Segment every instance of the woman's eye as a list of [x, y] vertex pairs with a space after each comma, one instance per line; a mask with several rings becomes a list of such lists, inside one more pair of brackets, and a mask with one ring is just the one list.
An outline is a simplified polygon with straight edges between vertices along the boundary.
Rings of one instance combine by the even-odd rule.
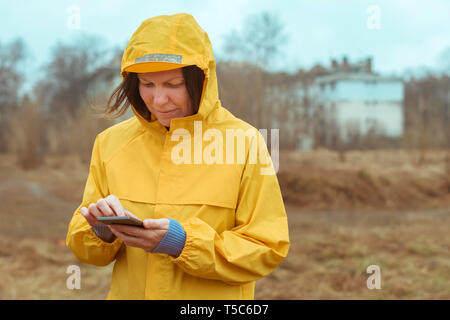
[[[182, 83], [167, 83], [168, 88], [169, 87], [174, 87], [172, 88], [178, 87], [184, 84], [184, 82], [180, 82]], [[140, 83], [145, 87], [152, 87], [155, 85], [152, 83]]]
[[180, 83], [168, 83], [168, 86], [171, 87], [178, 87], [182, 85], [184, 83], [182, 82]]

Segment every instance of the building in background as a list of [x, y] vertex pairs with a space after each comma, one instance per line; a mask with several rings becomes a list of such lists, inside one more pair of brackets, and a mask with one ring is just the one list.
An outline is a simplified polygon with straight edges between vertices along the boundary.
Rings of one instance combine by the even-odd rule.
[[371, 57], [351, 65], [345, 56], [341, 64], [333, 60], [329, 69], [316, 67], [312, 93], [312, 98], [315, 102], [317, 108], [323, 112], [322, 130], [324, 130], [325, 144], [330, 145], [336, 143], [336, 135], [343, 142], [348, 142], [358, 136], [362, 136], [373, 133], [390, 138], [400, 138], [403, 133], [403, 104], [404, 96], [403, 82], [401, 78], [390, 77], [377, 74], [372, 71], [372, 61]]

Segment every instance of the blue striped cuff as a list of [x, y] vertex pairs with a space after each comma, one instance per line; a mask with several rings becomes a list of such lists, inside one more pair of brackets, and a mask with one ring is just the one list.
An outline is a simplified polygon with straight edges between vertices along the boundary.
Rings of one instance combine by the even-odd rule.
[[168, 218], [170, 221], [169, 228], [167, 232], [163, 238], [160, 242], [152, 251], [152, 253], [164, 253], [176, 257], [180, 255], [185, 245], [186, 238], [186, 234], [184, 230], [179, 222], [170, 218]]
[[104, 225], [98, 225], [96, 226], [92, 226], [92, 228], [97, 236], [103, 240], [105, 242], [112, 243], [115, 239], [116, 238], [114, 234], [109, 230], [108, 226]]

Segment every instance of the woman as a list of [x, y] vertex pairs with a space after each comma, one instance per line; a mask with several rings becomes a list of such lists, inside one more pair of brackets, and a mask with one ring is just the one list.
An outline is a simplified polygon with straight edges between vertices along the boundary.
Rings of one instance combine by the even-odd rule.
[[[190, 14], [177, 14], [170, 16], [159, 16], [145, 20], [132, 36], [124, 52], [121, 67], [122, 83], [114, 92], [108, 104], [107, 113], [117, 112], [121, 115], [130, 104], [135, 116], [109, 128], [98, 135], [94, 144], [89, 174], [81, 204], [74, 214], [69, 226], [66, 243], [81, 262], [103, 266], [115, 261], [108, 299], [254, 299], [255, 281], [271, 273], [286, 256], [289, 248], [287, 219], [276, 174], [263, 174], [263, 169], [273, 168], [272, 162], [266, 163], [251, 161], [255, 149], [268, 158], [268, 150], [258, 131], [223, 108], [218, 96], [215, 62], [209, 38]], [[117, 225], [106, 227], [97, 222], [97, 216], [132, 215], [144, 221], [144, 228]], [[243, 149], [222, 140], [228, 132], [251, 132], [256, 132], [255, 136], [244, 136], [245, 144]], [[228, 161], [219, 159], [224, 153]]]

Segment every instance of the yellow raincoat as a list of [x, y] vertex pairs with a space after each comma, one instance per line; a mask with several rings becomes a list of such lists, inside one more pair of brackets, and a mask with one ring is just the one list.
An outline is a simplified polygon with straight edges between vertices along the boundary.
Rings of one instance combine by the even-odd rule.
[[[115, 261], [108, 299], [254, 299], [255, 281], [271, 273], [286, 256], [289, 248], [289, 240], [287, 218], [277, 178], [265, 143], [261, 135], [254, 127], [235, 117], [221, 105], [218, 95], [215, 60], [208, 36], [188, 13], [169, 16], [159, 16], [145, 20], [133, 35], [123, 55], [121, 72], [158, 71], [195, 64], [205, 72], [205, 79], [199, 111], [191, 116], [171, 120], [169, 131], [152, 116], [151, 122], [146, 120], [133, 108], [135, 116], [103, 131], [95, 139], [89, 173], [81, 205], [76, 210], [69, 225], [66, 244], [81, 262], [101, 266]], [[149, 218], [170, 218], [179, 221], [186, 233], [185, 247], [178, 258], [160, 253], [149, 253], [139, 248], [126, 246], [118, 237], [110, 244], [99, 238], [81, 214], [79, 209], [111, 194], [117, 196], [124, 207], [143, 220]], [[256, 136], [245, 136], [245, 147], [241, 150], [237, 142], [227, 150], [226, 130], [256, 130]], [[174, 161], [174, 150], [180, 150], [180, 144], [191, 142], [191, 163]], [[223, 151], [223, 161], [207, 156], [213, 141], [220, 141], [220, 133], [223, 138], [223, 150], [217, 147], [214, 152]], [[249, 161], [255, 148], [268, 158], [268, 163]], [[225, 152], [234, 151], [234, 162], [228, 164]], [[239, 161], [239, 150], [243, 153], [244, 163]], [[262, 173], [264, 169], [271, 169], [272, 174]]]

